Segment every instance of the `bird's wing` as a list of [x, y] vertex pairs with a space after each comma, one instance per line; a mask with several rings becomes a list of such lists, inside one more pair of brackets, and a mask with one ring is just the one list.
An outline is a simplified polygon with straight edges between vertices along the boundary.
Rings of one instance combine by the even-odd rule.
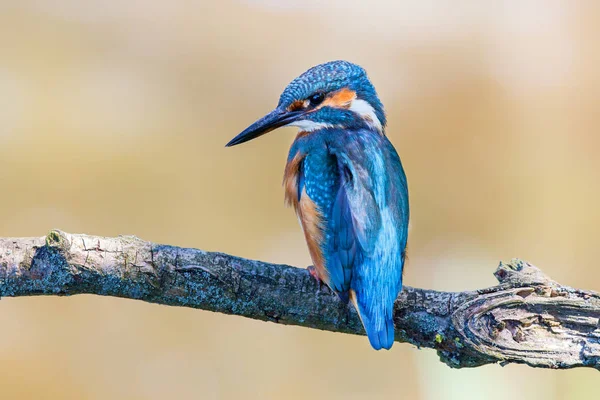
[[329, 222], [329, 245], [326, 262], [328, 272], [330, 276], [330, 284], [335, 291], [346, 294], [350, 288], [354, 266], [361, 263], [364, 255], [373, 251], [377, 234], [381, 227], [381, 217], [376, 203], [368, 174], [361, 169], [361, 165], [351, 161], [346, 154], [335, 154], [338, 160], [339, 178], [339, 183]]
[[340, 187], [331, 218], [333, 228], [330, 232], [334, 235], [332, 257], [327, 259], [328, 266], [337, 267], [337, 272], [330, 271], [333, 282], [347, 290], [360, 316], [372, 346], [376, 349], [390, 348], [394, 340], [393, 305], [402, 284], [403, 252], [405, 247], [408, 221], [408, 196], [405, 176], [399, 159], [393, 147], [385, 137], [371, 135], [354, 135], [338, 135], [332, 150], [338, 161]]

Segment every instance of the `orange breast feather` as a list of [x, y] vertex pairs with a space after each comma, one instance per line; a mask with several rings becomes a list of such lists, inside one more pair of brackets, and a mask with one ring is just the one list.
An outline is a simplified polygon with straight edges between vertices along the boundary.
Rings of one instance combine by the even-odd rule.
[[309, 197], [304, 188], [300, 196], [298, 196], [298, 178], [300, 171], [299, 169], [303, 158], [300, 154], [297, 154], [286, 166], [284, 177], [284, 183], [286, 204], [293, 206], [303, 229], [310, 254], [317, 273], [320, 279], [327, 284], [329, 283], [329, 275], [326, 270], [321, 245], [323, 236], [322, 227], [322, 216], [317, 206]]

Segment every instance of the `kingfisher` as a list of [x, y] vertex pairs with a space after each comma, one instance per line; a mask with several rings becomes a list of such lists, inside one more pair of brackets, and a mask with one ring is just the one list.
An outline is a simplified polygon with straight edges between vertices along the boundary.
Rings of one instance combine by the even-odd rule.
[[377, 350], [392, 348], [394, 338], [393, 305], [402, 287], [408, 233], [409, 211], [407, 180], [398, 154], [385, 134], [386, 114], [375, 89], [363, 68], [350, 62], [340, 60], [321, 64], [311, 68], [292, 81], [284, 90], [275, 109], [251, 125], [230, 141], [226, 146], [234, 146], [259, 137], [280, 127], [291, 126], [300, 128], [289, 152], [283, 182], [286, 204], [293, 206], [300, 222], [314, 266], [309, 268], [311, 275], [323, 282], [345, 302], [351, 301], [358, 313], [372, 347]]

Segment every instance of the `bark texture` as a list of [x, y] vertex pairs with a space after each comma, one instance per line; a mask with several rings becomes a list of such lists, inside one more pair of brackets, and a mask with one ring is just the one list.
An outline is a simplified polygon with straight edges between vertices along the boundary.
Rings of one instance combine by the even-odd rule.
[[[279, 323], [353, 334], [364, 334], [356, 312], [343, 304], [325, 287], [319, 287], [305, 269], [244, 259], [224, 254], [150, 243], [131, 236], [111, 238], [67, 233], [55, 230], [42, 238], [0, 238], [0, 296], [71, 295], [83, 293], [121, 297], [174, 306], [185, 306]], [[419, 347], [436, 349], [442, 361], [454, 368], [478, 366], [491, 363], [522, 363], [530, 366], [560, 369], [586, 366], [600, 370], [600, 297], [598, 293], [563, 286], [547, 277], [535, 266], [520, 260], [514, 260], [508, 263], [501, 263], [495, 273], [500, 285], [480, 290], [463, 292], [444, 292], [405, 287], [395, 303], [396, 341], [411, 343]]]

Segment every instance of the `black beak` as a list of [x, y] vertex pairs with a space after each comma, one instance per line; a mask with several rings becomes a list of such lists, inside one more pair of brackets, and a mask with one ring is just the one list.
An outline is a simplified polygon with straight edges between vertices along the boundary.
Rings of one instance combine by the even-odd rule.
[[284, 126], [298, 119], [302, 115], [302, 111], [289, 111], [279, 108], [277, 108], [251, 125], [225, 145], [229, 147], [249, 141], [265, 134], [280, 127]]

